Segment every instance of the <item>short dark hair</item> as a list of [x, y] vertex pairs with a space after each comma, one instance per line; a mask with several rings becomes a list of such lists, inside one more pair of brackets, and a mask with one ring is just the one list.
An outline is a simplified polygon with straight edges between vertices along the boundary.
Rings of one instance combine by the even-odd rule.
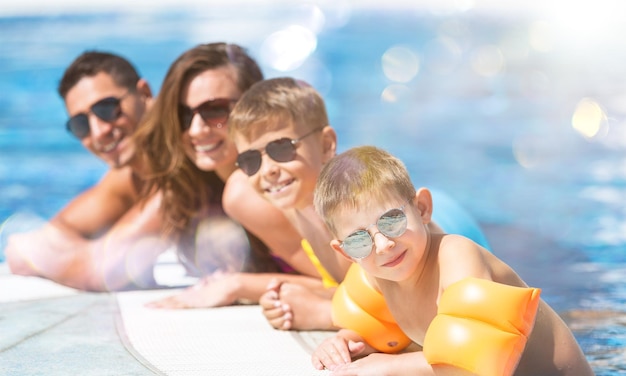
[[135, 88], [140, 78], [138, 72], [132, 64], [126, 59], [118, 55], [106, 52], [96, 51], [86, 51], [77, 57], [64, 72], [58, 87], [58, 93], [64, 100], [69, 90], [73, 88], [83, 77], [90, 77], [102, 72], [109, 74], [117, 85], [127, 88], [131, 90]]

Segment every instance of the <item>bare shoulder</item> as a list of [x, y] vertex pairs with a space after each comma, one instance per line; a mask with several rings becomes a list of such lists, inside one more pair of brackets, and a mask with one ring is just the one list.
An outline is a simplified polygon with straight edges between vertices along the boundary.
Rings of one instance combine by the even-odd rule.
[[295, 228], [282, 211], [275, 207], [252, 188], [243, 172], [236, 170], [226, 182], [222, 200], [222, 204], [226, 214], [256, 236], [268, 246], [272, 253], [282, 258], [298, 269], [296, 262], [292, 259], [300, 253], [304, 254], [301, 249], [300, 242], [302, 238]]
[[460, 235], [450, 234], [442, 235], [439, 244], [438, 254], [440, 260], [450, 260], [461, 259], [465, 260], [478, 259], [482, 258], [482, 254], [481, 247], [470, 239]]
[[484, 252], [489, 252], [471, 240], [463, 236], [450, 234], [442, 236], [438, 250], [438, 261], [442, 285], [446, 286], [461, 279], [469, 277], [474, 277], [492, 280], [491, 266], [485, 256]]
[[222, 199], [223, 208], [228, 216], [245, 226], [250, 225], [265, 227], [280, 225], [286, 225], [289, 223], [281, 211], [266, 200], [251, 187], [243, 173], [237, 171], [231, 175], [226, 184]]
[[78, 195], [57, 214], [52, 220], [58, 227], [69, 229], [84, 236], [91, 237], [96, 235], [107, 229], [123, 216], [138, 200], [138, 193], [133, 184], [133, 174], [129, 167], [109, 170], [99, 182], [92, 187]]
[[222, 198], [222, 204], [227, 215], [234, 219], [238, 219], [237, 217], [241, 214], [243, 206], [241, 201], [246, 199], [248, 195], [252, 195], [259, 196], [258, 195], [249, 184], [246, 177], [238, 171], [234, 171], [226, 182], [225, 185]]
[[123, 167], [109, 170], [96, 186], [103, 194], [116, 196], [136, 202], [139, 196], [137, 180], [137, 176], [130, 167]]

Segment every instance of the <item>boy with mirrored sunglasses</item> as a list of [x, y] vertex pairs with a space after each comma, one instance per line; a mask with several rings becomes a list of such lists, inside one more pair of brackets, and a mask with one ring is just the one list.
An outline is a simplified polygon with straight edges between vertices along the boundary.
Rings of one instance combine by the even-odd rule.
[[363, 332], [343, 329], [320, 345], [314, 352], [312, 362], [315, 367], [332, 369], [334, 375], [373, 374], [406, 374], [421, 375], [448, 374], [511, 375], [593, 375], [591, 369], [571, 332], [553, 309], [540, 298], [538, 289], [529, 288], [514, 270], [487, 250], [466, 237], [434, 231], [428, 226], [435, 208], [428, 188], [415, 189], [404, 163], [388, 153], [371, 145], [351, 149], [335, 157], [323, 168], [315, 189], [315, 208], [335, 237], [330, 244], [337, 254], [361, 266], [371, 284], [381, 292], [395, 320], [412, 341], [424, 350], [395, 354], [381, 354], [364, 339]]

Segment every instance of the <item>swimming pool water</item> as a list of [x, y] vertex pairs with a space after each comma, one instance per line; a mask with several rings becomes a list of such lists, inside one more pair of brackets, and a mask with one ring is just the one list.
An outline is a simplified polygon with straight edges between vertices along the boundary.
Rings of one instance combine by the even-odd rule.
[[280, 6], [218, 7], [159, 11], [0, 17], [0, 223], [15, 213], [31, 213], [47, 219], [101, 176], [106, 166], [90, 155], [63, 129], [67, 114], [55, 90], [64, 68], [77, 55], [87, 49], [111, 50], [130, 58], [157, 92], [169, 63], [185, 50], [201, 42], [228, 41], [246, 46], [260, 63], [267, 77], [288, 75], [308, 80], [325, 96], [332, 125], [338, 130], [340, 151], [361, 144], [377, 144], [404, 159], [416, 184], [441, 189], [460, 201], [482, 225], [496, 254], [516, 269], [529, 284], [543, 288], [543, 297], [569, 322], [598, 375], [626, 374], [626, 283], [626, 66], [626, 47], [618, 38], [619, 24], [604, 1], [590, 12], [574, 12], [575, 5], [557, 11], [480, 12], [469, 8], [433, 12], [425, 7], [373, 10], [334, 6], [297, 3]]

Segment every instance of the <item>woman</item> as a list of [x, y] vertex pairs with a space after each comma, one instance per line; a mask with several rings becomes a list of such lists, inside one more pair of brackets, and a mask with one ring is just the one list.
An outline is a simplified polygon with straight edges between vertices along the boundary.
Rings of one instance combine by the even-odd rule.
[[[178, 239], [178, 256], [189, 271], [205, 278], [198, 284], [177, 295], [152, 303], [153, 307], [184, 308], [229, 305], [241, 300], [257, 302], [271, 279], [281, 271], [293, 271], [301, 275], [280, 275], [282, 280], [288, 279], [315, 288], [321, 287], [320, 276], [300, 246], [300, 236], [281, 213], [253, 190], [235, 164], [237, 150], [227, 135], [226, 122], [230, 111], [238, 99], [252, 84], [264, 78], [256, 62], [238, 45], [222, 43], [201, 44], [185, 52], [170, 66], [153, 107], [146, 115], [136, 134], [137, 148], [149, 169], [144, 196], [149, 198], [152, 192], [159, 191], [162, 196], [161, 212], [164, 218], [165, 231]], [[230, 178], [229, 198], [222, 202], [225, 181]], [[233, 220], [245, 227], [246, 241], [238, 227]]]

